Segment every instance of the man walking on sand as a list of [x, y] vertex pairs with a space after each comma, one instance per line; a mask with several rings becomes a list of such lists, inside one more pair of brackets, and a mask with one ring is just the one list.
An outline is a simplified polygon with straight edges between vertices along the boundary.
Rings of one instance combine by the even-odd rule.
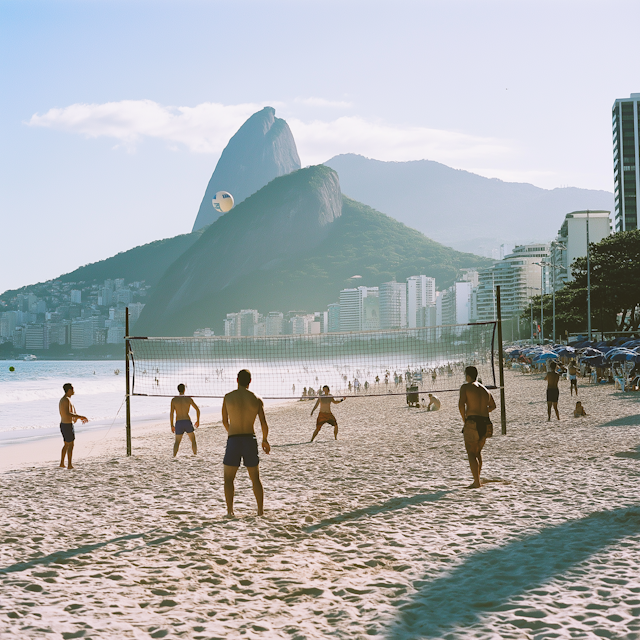
[[336, 400], [333, 396], [330, 395], [330, 389], [326, 384], [322, 389], [325, 395], [319, 397], [310, 414], [312, 416], [316, 408], [320, 405], [320, 408], [316, 424], [316, 428], [312, 436], [311, 443], [319, 433], [323, 424], [328, 423], [334, 427], [334, 439], [337, 440], [338, 428], [337, 421], [331, 410], [331, 404], [337, 404], [343, 402], [344, 398], [340, 400]]
[[257, 504], [258, 516], [263, 516], [264, 491], [259, 476], [259, 461], [257, 443], [254, 427], [256, 416], [260, 420], [262, 431], [262, 450], [269, 455], [270, 447], [268, 440], [268, 427], [263, 406], [263, 401], [248, 390], [251, 379], [251, 374], [248, 370], [244, 369], [238, 373], [237, 382], [239, 388], [225, 395], [222, 408], [222, 422], [228, 434], [226, 450], [223, 462], [224, 468], [224, 489], [228, 517], [234, 517], [233, 505], [235, 489], [234, 484], [235, 476], [242, 460], [251, 480]]
[[568, 367], [568, 376], [570, 381], [570, 385], [571, 397], [573, 393], [574, 388], [577, 396], [578, 394], [577, 378], [578, 370], [577, 364], [575, 360], [572, 360]]
[[459, 409], [464, 425], [462, 430], [470, 467], [474, 481], [468, 488], [479, 488], [481, 484], [480, 474], [482, 467], [482, 459], [481, 452], [486, 440], [488, 430], [490, 426], [489, 436], [492, 432], [492, 424], [488, 414], [496, 408], [494, 399], [484, 386], [477, 382], [478, 373], [476, 367], [468, 366], [465, 370], [466, 382], [460, 387]]
[[68, 461], [67, 469], [73, 469], [72, 458], [75, 437], [74, 424], [79, 419], [84, 425], [88, 422], [87, 418], [75, 413], [75, 409], [71, 403], [70, 399], [74, 394], [73, 386], [69, 383], [63, 384], [64, 395], [59, 402], [59, 410], [61, 419], [60, 428], [63, 437], [64, 443], [62, 451], [60, 467], [65, 468], [65, 455]]
[[[177, 386], [180, 395], [175, 397], [171, 400], [170, 415], [171, 432], [175, 434], [175, 438], [173, 452], [173, 457], [176, 457], [184, 433], [187, 433], [192, 445], [193, 456], [197, 454], [197, 446], [194, 429], [199, 427], [200, 411], [193, 399], [184, 395], [186, 387], [182, 383]], [[189, 414], [191, 406], [196, 410], [196, 421], [194, 426], [192, 423]], [[174, 424], [174, 414], [176, 419]]]
[[557, 404], [559, 399], [559, 392], [558, 383], [561, 376], [556, 371], [556, 362], [551, 362], [549, 366], [550, 370], [546, 375], [544, 379], [548, 384], [546, 393], [547, 397], [548, 421], [551, 421], [551, 409], [553, 408], [559, 421], [559, 413]]

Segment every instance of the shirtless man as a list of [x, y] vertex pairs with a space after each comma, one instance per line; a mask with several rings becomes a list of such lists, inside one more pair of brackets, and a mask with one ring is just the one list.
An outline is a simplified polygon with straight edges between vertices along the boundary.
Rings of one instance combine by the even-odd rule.
[[224, 466], [224, 488], [227, 507], [227, 517], [234, 517], [233, 505], [234, 499], [234, 480], [242, 459], [251, 479], [255, 497], [257, 502], [258, 516], [263, 516], [263, 507], [264, 493], [259, 474], [259, 461], [257, 443], [254, 428], [256, 416], [259, 418], [262, 430], [262, 450], [269, 455], [270, 447], [268, 440], [268, 427], [263, 406], [263, 401], [247, 389], [252, 379], [249, 370], [241, 370], [237, 376], [238, 389], [225, 395], [222, 408], [222, 418], [224, 426], [228, 433], [226, 450], [223, 462]]
[[577, 396], [578, 394], [577, 379], [578, 369], [575, 360], [572, 360], [568, 367], [568, 375], [570, 382], [570, 387], [571, 395], [573, 395], [574, 388]]
[[543, 379], [548, 382], [547, 393], [548, 422], [551, 420], [551, 409], [553, 408], [558, 420], [560, 419], [557, 405], [559, 397], [559, 392], [558, 383], [561, 376], [556, 371], [556, 363], [552, 361], [549, 365], [550, 370]]
[[65, 455], [68, 461], [67, 469], [73, 469], [72, 462], [72, 456], [75, 438], [74, 423], [79, 419], [84, 425], [88, 422], [87, 418], [75, 413], [75, 409], [71, 403], [70, 399], [74, 392], [73, 386], [69, 383], [63, 384], [64, 395], [59, 402], [59, 410], [61, 419], [60, 428], [63, 437], [64, 443], [62, 450], [60, 467], [65, 468]]
[[488, 414], [496, 408], [495, 401], [486, 388], [477, 382], [478, 373], [476, 367], [468, 366], [465, 370], [466, 382], [460, 387], [459, 409], [464, 425], [462, 430], [470, 467], [474, 481], [468, 488], [479, 488], [481, 484], [480, 476], [482, 465], [482, 459], [481, 452], [487, 438], [487, 427], [492, 424]]
[[323, 388], [324, 396], [319, 397], [310, 414], [312, 416], [316, 408], [320, 406], [319, 413], [317, 419], [316, 428], [312, 436], [311, 441], [312, 442], [320, 431], [323, 424], [327, 423], [334, 426], [334, 439], [337, 440], [338, 428], [337, 421], [331, 410], [331, 404], [337, 404], [343, 402], [344, 398], [340, 400], [335, 400], [333, 396], [330, 395], [330, 389], [326, 384]]
[[[180, 383], [177, 388], [180, 395], [172, 399], [170, 411], [170, 423], [172, 433], [175, 433], [175, 438], [173, 452], [173, 457], [176, 457], [184, 433], [187, 433], [192, 445], [193, 456], [197, 454], [197, 445], [195, 437], [194, 429], [199, 427], [200, 410], [192, 398], [184, 395], [186, 386]], [[194, 426], [192, 423], [189, 414], [191, 406], [196, 410], [196, 421]], [[174, 414], [176, 419], [174, 424]]]
[[429, 398], [429, 403], [427, 407], [428, 412], [429, 411], [436, 411], [440, 410], [441, 406], [441, 402], [438, 397], [430, 393], [428, 394]]

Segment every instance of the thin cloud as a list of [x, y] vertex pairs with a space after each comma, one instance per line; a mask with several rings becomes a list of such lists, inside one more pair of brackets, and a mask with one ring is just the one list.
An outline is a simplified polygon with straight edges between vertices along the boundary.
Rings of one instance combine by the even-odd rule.
[[295, 103], [301, 104], [306, 106], [326, 108], [353, 108], [353, 103], [345, 101], [336, 101], [324, 99], [325, 98], [310, 97], [304, 98], [298, 97], [294, 99]]
[[220, 153], [230, 138], [250, 115], [261, 109], [264, 105], [254, 104], [224, 105], [217, 103], [205, 103], [192, 107], [180, 107], [164, 106], [149, 100], [127, 100], [102, 104], [74, 104], [64, 108], [54, 108], [42, 115], [34, 114], [26, 124], [31, 126], [44, 127], [83, 135], [88, 138], [109, 137], [117, 139], [131, 150], [146, 137], [160, 139], [186, 146], [190, 151], [198, 153]]
[[[217, 103], [203, 103], [194, 107], [164, 106], [150, 100], [127, 100], [100, 104], [75, 104], [62, 108], [53, 108], [42, 115], [36, 114], [25, 124], [79, 134], [91, 138], [107, 137], [115, 139], [131, 151], [147, 137], [166, 141], [170, 149], [185, 147], [192, 152], [219, 154], [230, 138], [250, 115], [263, 108], [262, 104], [252, 103], [225, 105]], [[305, 164], [316, 164], [342, 153], [355, 153], [387, 161], [401, 161], [425, 159], [435, 160], [459, 167], [491, 165], [497, 160], [504, 160], [513, 151], [504, 141], [457, 132], [420, 127], [395, 125], [354, 116], [346, 116], [335, 119], [306, 121], [295, 117], [287, 119], [295, 138], [302, 159]], [[305, 98], [304, 100], [325, 101], [319, 98]]]
[[307, 123], [294, 118], [288, 121], [294, 135], [301, 156], [308, 164], [316, 164], [340, 153], [354, 153], [387, 161], [403, 161], [425, 159], [435, 160], [460, 166], [460, 163], [502, 157], [511, 153], [511, 149], [505, 142], [491, 138], [474, 136], [462, 133], [421, 127], [396, 126], [355, 116], [339, 118], [330, 122], [317, 120]]

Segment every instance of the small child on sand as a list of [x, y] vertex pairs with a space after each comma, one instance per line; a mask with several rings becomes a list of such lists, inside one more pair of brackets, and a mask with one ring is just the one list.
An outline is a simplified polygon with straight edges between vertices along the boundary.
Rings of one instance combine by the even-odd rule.
[[587, 416], [586, 412], [580, 401], [576, 401], [576, 406], [574, 412], [574, 417], [580, 417]]

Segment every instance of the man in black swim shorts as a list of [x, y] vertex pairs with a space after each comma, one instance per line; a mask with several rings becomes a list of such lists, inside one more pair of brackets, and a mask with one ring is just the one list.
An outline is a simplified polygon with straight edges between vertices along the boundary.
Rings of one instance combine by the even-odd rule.
[[464, 425], [462, 430], [470, 467], [474, 481], [468, 488], [479, 488], [481, 484], [480, 474], [482, 467], [482, 457], [481, 452], [485, 443], [491, 421], [488, 414], [496, 408], [495, 402], [492, 396], [483, 385], [477, 382], [478, 373], [476, 367], [468, 366], [465, 370], [466, 383], [460, 387], [459, 409]]
[[556, 363], [552, 361], [549, 365], [550, 370], [546, 375], [544, 380], [548, 383], [546, 394], [548, 414], [548, 421], [551, 421], [551, 409], [553, 408], [559, 421], [558, 401], [559, 399], [559, 392], [558, 383], [560, 379], [560, 375], [556, 371]]
[[251, 479], [259, 516], [263, 515], [264, 492], [259, 475], [259, 462], [257, 442], [254, 429], [254, 424], [257, 416], [260, 421], [263, 435], [262, 448], [265, 453], [269, 455], [270, 447], [268, 440], [268, 428], [263, 406], [263, 401], [247, 389], [252, 379], [249, 370], [241, 370], [237, 376], [238, 389], [225, 395], [222, 408], [222, 418], [223, 424], [228, 433], [226, 450], [223, 462], [224, 466], [224, 488], [227, 507], [227, 517], [234, 517], [233, 507], [235, 490], [234, 484], [236, 473], [242, 461]]
[[65, 455], [67, 458], [68, 462], [67, 469], [73, 469], [72, 458], [75, 438], [74, 423], [79, 419], [84, 425], [89, 421], [86, 417], [76, 414], [70, 399], [74, 394], [73, 386], [69, 383], [63, 384], [64, 395], [59, 402], [59, 409], [61, 420], [60, 427], [64, 442], [62, 451], [60, 467], [64, 468]]

